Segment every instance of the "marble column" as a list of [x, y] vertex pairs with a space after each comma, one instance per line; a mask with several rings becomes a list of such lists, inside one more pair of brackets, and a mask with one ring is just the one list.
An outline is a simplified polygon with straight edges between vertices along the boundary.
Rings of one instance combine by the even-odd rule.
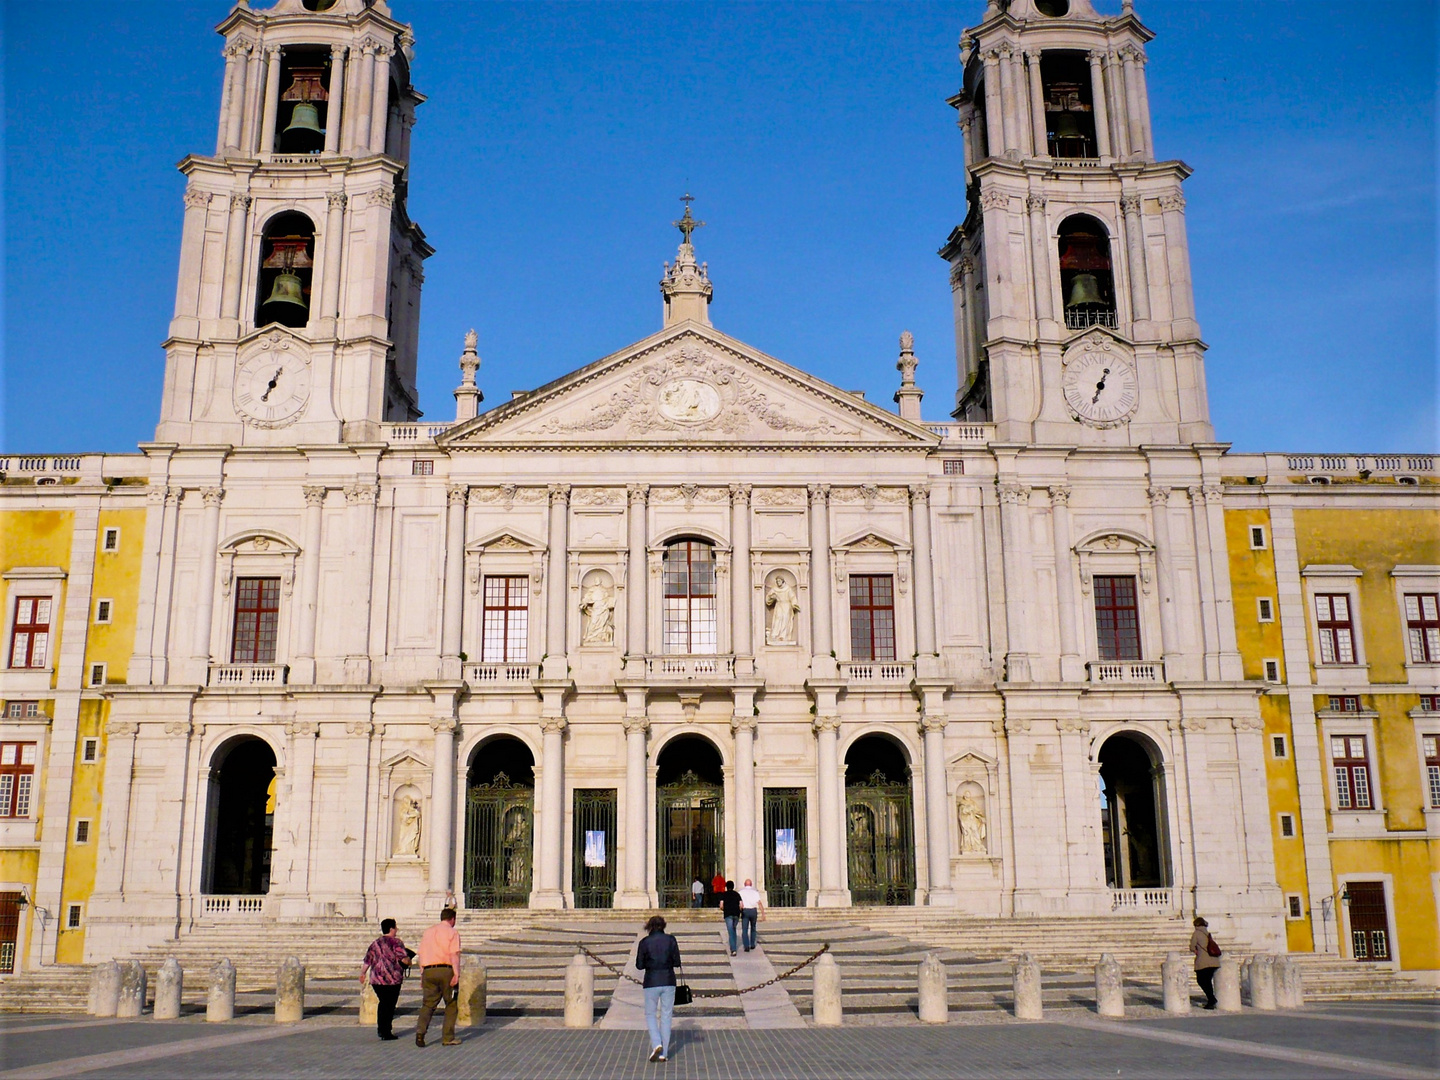
[[235, 145], [231, 139], [232, 119], [238, 116], [239, 110], [236, 103], [243, 62], [239, 58], [242, 52], [241, 44], [227, 44], [223, 52], [225, 59], [225, 68], [220, 115], [217, 130], [216, 156], [222, 155], [228, 146]]
[[322, 284], [320, 314], [322, 318], [331, 319], [338, 317], [339, 298], [341, 290], [344, 219], [348, 198], [345, 192], [327, 193], [327, 213], [322, 261], [320, 269]]
[[1178, 321], [1195, 319], [1187, 236], [1184, 213], [1186, 200], [1178, 189], [1159, 196], [1166, 247], [1166, 252], [1172, 319]]
[[[1212, 572], [1215, 584], [1215, 601], [1219, 638], [1219, 652], [1220, 678], [1229, 681], [1238, 681], [1244, 678], [1242, 660], [1238, 650], [1224, 518], [1223, 489], [1218, 483], [1208, 483], [1202, 486], [1205, 518], [1209, 528]], [[1294, 621], [1297, 628], [1303, 628], [1303, 622]], [[1324, 835], [1323, 829], [1318, 832], [1322, 840]], [[1287, 655], [1286, 664], [1291, 663]]]
[[1166, 680], [1191, 677], [1191, 673], [1180, 671], [1179, 639], [1174, 586], [1175, 562], [1170, 532], [1169, 511], [1170, 488], [1163, 486], [1154, 486], [1149, 489], [1156, 549], [1157, 564], [1156, 571], [1161, 609], [1162, 650], [1166, 665]]
[[285, 763], [285, 779], [277, 779], [277, 792], [283, 782], [288, 798], [277, 798], [277, 805], [285, 819], [283, 826], [275, 829], [275, 864], [281, 864], [285, 834], [291, 837], [289, 854], [291, 867], [286, 881], [272, 890], [289, 899], [288, 905], [282, 900], [281, 912], [292, 917], [310, 915], [308, 900], [312, 858], [311, 842], [314, 807], [314, 777], [319, 725], [312, 721], [294, 721], [285, 726], [290, 748]]
[[176, 316], [192, 316], [209, 315], [210, 311], [201, 313], [199, 306], [200, 285], [202, 280], [208, 209], [213, 197], [212, 193], [191, 186], [184, 192], [183, 201], [185, 207], [175, 309]]
[[246, 247], [246, 225], [251, 198], [248, 194], [231, 194], [230, 199], [230, 210], [226, 236], [224, 282], [221, 317], [227, 319], [237, 319], [244, 272], [244, 254]]
[[1004, 137], [1003, 144], [1006, 157], [1019, 157], [1022, 140], [1022, 133], [1018, 111], [1021, 91], [1017, 84], [1014, 54], [1010, 46], [1003, 45], [998, 49], [1001, 93], [1001, 109], [1004, 126]]
[[368, 151], [371, 126], [370, 114], [372, 109], [375, 74], [375, 42], [367, 41], [362, 45], [360, 59], [357, 65], [358, 76], [348, 120], [348, 130], [351, 142], [349, 148], [352, 155], [361, 157]]
[[465, 571], [464, 562], [466, 504], [468, 496], [468, 485], [452, 485], [447, 489], [446, 554], [444, 577], [441, 655], [441, 679], [458, 680], [461, 676], [460, 656], [462, 641]]
[[211, 656], [211, 635], [213, 616], [221, 505], [224, 495], [222, 487], [203, 488], [204, 510], [201, 531], [199, 569], [193, 631], [192, 654], [196, 667], [194, 674], [203, 683]]
[[983, 59], [985, 74], [985, 111], [987, 142], [981, 157], [1002, 157], [1005, 143], [1005, 130], [1001, 97], [1001, 82], [999, 52], [993, 49], [984, 53]]
[[958, 122], [962, 132], [963, 165], [968, 170], [982, 154], [977, 152], [981, 149], [974, 144], [976, 128], [975, 123], [974, 105], [968, 107], [961, 114]]
[[1049, 156], [1048, 133], [1044, 102], [1040, 51], [1025, 51], [1024, 57], [1028, 71], [1029, 99], [1033, 145], [1033, 155], [1038, 156]]
[[434, 734], [431, 797], [429, 820], [429, 891], [433, 903], [439, 902], [453, 886], [451, 868], [455, 811], [454, 798], [456, 766], [454, 744], [456, 721], [449, 716], [432, 719], [431, 726]]
[[1199, 486], [1191, 486], [1186, 489], [1191, 508], [1192, 541], [1195, 547], [1204, 648], [1204, 678], [1208, 680], [1220, 680], [1218, 617], [1213, 559], [1207, 522], [1205, 518], [1203, 489]]
[[549, 487], [549, 521], [546, 626], [546, 654], [544, 679], [565, 679], [568, 667], [566, 652], [566, 629], [568, 582], [568, 511], [569, 485], [554, 484]]
[[1154, 160], [1155, 156], [1152, 127], [1148, 99], [1148, 91], [1145, 72], [1146, 58], [1137, 51], [1133, 68], [1135, 79], [1145, 157], [1149, 160]]
[[344, 88], [346, 47], [342, 45], [333, 45], [331, 56], [331, 70], [328, 93], [327, 114], [324, 148], [325, 153], [335, 153], [339, 150], [342, 124], [342, 110], [345, 106], [344, 97]]
[[541, 798], [540, 849], [537, 864], [537, 886], [531, 897], [531, 907], [555, 909], [564, 907], [564, 898], [560, 888], [563, 878], [564, 792], [564, 731], [568, 723], [563, 716], [548, 716], [541, 719], [543, 735], [542, 754], [543, 773]]
[[1047, 200], [1044, 196], [1031, 194], [1026, 200], [1026, 206], [1029, 216], [1031, 240], [1033, 292], [1035, 299], [1035, 316], [1040, 321], [1054, 320], [1054, 302], [1050, 271], [1050, 238], [1048, 232], [1046, 213]]
[[840, 789], [838, 743], [839, 716], [816, 716], [813, 724], [817, 737], [817, 759], [819, 798], [820, 852], [820, 891], [817, 904], [822, 907], [849, 906], [849, 894], [842, 884], [846, 841], [846, 828], [843, 794]]
[[736, 808], [737, 812], [736, 841], [738, 852], [735, 862], [738, 885], [748, 878], [754, 880], [756, 876], [756, 820], [754, 740], [757, 724], [754, 715], [740, 715], [740, 702], [743, 697], [743, 709], [752, 710], [751, 695], [737, 695], [737, 710], [731, 721], [731, 728], [734, 736]]
[[631, 702], [629, 707], [641, 710], [626, 716], [623, 723], [626, 736], [625, 846], [624, 873], [621, 890], [616, 898], [616, 907], [639, 909], [650, 906], [646, 882], [647, 857], [646, 828], [648, 801], [646, 774], [648, 720], [644, 714], [644, 690], [637, 695], [638, 702]]
[[1093, 116], [1096, 130], [1097, 154], [1102, 160], [1112, 156], [1109, 126], [1109, 114], [1107, 106], [1105, 82], [1103, 68], [1104, 53], [1093, 51], [1088, 54], [1092, 91], [1092, 100]]
[[1028, 607], [1025, 598], [1030, 588], [1030, 572], [1028, 514], [1029, 488], [1022, 483], [1004, 482], [998, 485], [1001, 508], [1001, 526], [1005, 583], [1005, 606], [1007, 630], [1007, 643], [1005, 681], [1014, 683], [1030, 681]]
[[951, 885], [950, 862], [951, 850], [949, 825], [950, 807], [945, 764], [944, 733], [946, 722], [943, 716], [926, 713], [920, 727], [924, 742], [924, 764], [927, 850], [929, 867], [928, 905], [933, 906], [954, 906], [955, 898]]
[[628, 551], [626, 581], [627, 620], [626, 631], [627, 672], [633, 677], [643, 676], [644, 658], [647, 652], [647, 589], [646, 512], [648, 485], [633, 484], [628, 487]]
[[350, 511], [351, 551], [352, 572], [347, 578], [351, 586], [348, 591], [353, 598], [350, 616], [346, 621], [347, 651], [345, 659], [346, 682], [368, 684], [370, 677], [370, 633], [376, 511], [378, 488], [375, 483], [355, 483], [346, 487], [345, 494]]
[[913, 583], [916, 626], [916, 648], [921, 666], [937, 655], [930, 517], [929, 492], [925, 485], [917, 485], [910, 488], [914, 566], [914, 579]]
[[240, 149], [243, 154], [254, 155], [258, 139], [258, 122], [263, 94], [264, 70], [264, 49], [258, 43], [249, 45], [249, 58], [246, 68], [242, 101], [242, 128], [240, 138]]
[[1133, 48], [1127, 47], [1121, 50], [1120, 55], [1124, 76], [1128, 142], [1130, 160], [1143, 159], [1146, 155], [1146, 143], [1139, 87], [1138, 56]]
[[731, 561], [732, 583], [731, 620], [733, 628], [732, 652], [741, 657], [754, 657], [752, 615], [752, 588], [750, 568], [750, 484], [731, 483], [730, 490], [732, 509], [731, 533], [732, 555]]
[[1138, 321], [1148, 321], [1151, 316], [1149, 301], [1148, 275], [1146, 267], [1146, 255], [1141, 200], [1136, 194], [1126, 194], [1119, 200], [1124, 217], [1133, 320]]
[[961, 260], [962, 286], [964, 292], [970, 347], [975, 352], [975, 359], [968, 370], [973, 371], [978, 370], [980, 360], [983, 356], [983, 343], [986, 338], [986, 320], [982, 317], [975, 279], [975, 265], [973, 260], [967, 256]]
[[810, 590], [812, 618], [812, 646], [814, 657], [811, 674], [818, 675], [833, 672], [833, 629], [831, 609], [831, 560], [828, 498], [830, 486], [826, 484], [814, 484], [809, 486], [811, 546]]
[[151, 638], [152, 658], [150, 684], [164, 684], [169, 678], [171, 648], [170, 631], [173, 614], [174, 571], [178, 542], [179, 509], [184, 493], [182, 487], [166, 487], [161, 547], [158, 559], [155, 600], [155, 615]]
[[374, 68], [371, 87], [372, 91], [370, 114], [370, 128], [368, 145], [371, 152], [379, 154], [384, 152], [389, 111], [388, 106], [388, 93], [390, 85], [390, 58], [392, 51], [388, 46], [378, 45], [374, 53]]
[[260, 143], [258, 150], [261, 155], [269, 155], [275, 151], [275, 134], [278, 120], [280, 89], [280, 74], [282, 51], [279, 47], [267, 48], [267, 69], [262, 111]]
[[1070, 487], [1061, 485], [1049, 487], [1052, 513], [1052, 530], [1059, 619], [1060, 656], [1060, 676], [1063, 681], [1082, 681], [1084, 677], [1084, 664], [1080, 655], [1072, 547], [1073, 543], [1069, 511]]
[[301, 571], [301, 598], [299, 636], [296, 653], [296, 663], [291, 675], [291, 682], [312, 683], [315, 677], [315, 652], [323, 510], [327, 489], [322, 485], [305, 485], [302, 490], [306, 505], [303, 523], [303, 543]]

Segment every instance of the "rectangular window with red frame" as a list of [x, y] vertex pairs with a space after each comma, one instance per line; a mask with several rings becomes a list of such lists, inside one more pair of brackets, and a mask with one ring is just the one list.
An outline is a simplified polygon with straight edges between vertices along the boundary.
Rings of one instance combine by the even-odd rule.
[[1353, 620], [1351, 610], [1351, 600], [1348, 594], [1315, 594], [1315, 605], [1320, 647], [1320, 663], [1325, 664], [1355, 664]]
[[850, 580], [851, 658], [858, 661], [886, 661], [895, 659], [895, 628], [892, 575], [851, 575]]
[[20, 596], [16, 598], [9, 655], [9, 667], [13, 669], [42, 669], [47, 666], [53, 600], [49, 597]]
[[236, 579], [234, 622], [231, 656], [231, 663], [271, 664], [275, 662], [277, 645], [280, 586], [280, 578], [245, 577]]
[[527, 659], [528, 633], [528, 578], [524, 576], [487, 576], [484, 580], [482, 663], [524, 663]]
[[1405, 594], [1404, 601], [1408, 636], [1412, 663], [1440, 663], [1440, 597], [1435, 594]]
[[1112, 661], [1137, 661], [1142, 658], [1141, 654], [1135, 577], [1130, 575], [1097, 575], [1092, 579], [1094, 599], [1099, 660]]
[[0, 743], [0, 818], [25, 818], [31, 815], [37, 746], [34, 742], [18, 743]]
[[1358, 735], [1345, 735], [1331, 737], [1332, 757], [1336, 780], [1337, 809], [1373, 809], [1373, 803], [1366, 737]]

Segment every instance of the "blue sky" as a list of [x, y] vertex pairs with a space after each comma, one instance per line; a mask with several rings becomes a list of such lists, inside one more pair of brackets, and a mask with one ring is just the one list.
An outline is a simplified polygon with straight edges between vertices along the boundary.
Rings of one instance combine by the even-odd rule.
[[[418, 37], [414, 82], [429, 98], [415, 133], [410, 210], [438, 250], [425, 269], [419, 391], [428, 419], [451, 419], [464, 330], [480, 332], [481, 384], [491, 406], [657, 330], [661, 263], [674, 256], [680, 193], [695, 192], [698, 256], [710, 262], [716, 326], [807, 371], [890, 405], [898, 332], [914, 331], [927, 419], [947, 419], [956, 385], [947, 267], [934, 252], [964, 213], [961, 138], [944, 99], [958, 86], [957, 38], [984, 11], [981, 0], [957, 4], [530, 4], [391, 0]], [[1436, 9], [1431, 3], [1311, 3], [1139, 0], [1138, 14], [1156, 33], [1148, 74], [1158, 152], [1196, 169], [1186, 188], [1193, 266], [1216, 433], [1242, 450], [1437, 451]], [[222, 68], [214, 26], [229, 10], [226, 3], [5, 3], [3, 7], [4, 195], [3, 451], [127, 450], [154, 434], [163, 370], [162, 342], [173, 303], [184, 182], [173, 166], [187, 153], [213, 150]]]

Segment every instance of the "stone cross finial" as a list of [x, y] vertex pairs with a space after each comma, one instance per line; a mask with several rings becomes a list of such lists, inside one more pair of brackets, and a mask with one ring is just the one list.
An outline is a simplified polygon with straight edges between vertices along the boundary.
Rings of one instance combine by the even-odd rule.
[[671, 223], [681, 231], [684, 243], [688, 245], [692, 242], [691, 238], [694, 231], [707, 223], [703, 221], [698, 221], [693, 218], [690, 205], [695, 199], [688, 192], [680, 198], [685, 205], [685, 210], [682, 218]]

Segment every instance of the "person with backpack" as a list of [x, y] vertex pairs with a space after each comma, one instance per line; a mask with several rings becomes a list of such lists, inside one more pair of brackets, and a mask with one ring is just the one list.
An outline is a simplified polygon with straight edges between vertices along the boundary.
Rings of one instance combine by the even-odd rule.
[[1207, 1000], [1203, 1008], [1213, 1011], [1216, 1007], [1216, 997], [1213, 990], [1214, 974], [1219, 967], [1222, 950], [1208, 930], [1208, 923], [1204, 918], [1197, 916], [1193, 922], [1194, 929], [1190, 942], [1190, 948], [1195, 958], [1195, 969], [1197, 981]]

